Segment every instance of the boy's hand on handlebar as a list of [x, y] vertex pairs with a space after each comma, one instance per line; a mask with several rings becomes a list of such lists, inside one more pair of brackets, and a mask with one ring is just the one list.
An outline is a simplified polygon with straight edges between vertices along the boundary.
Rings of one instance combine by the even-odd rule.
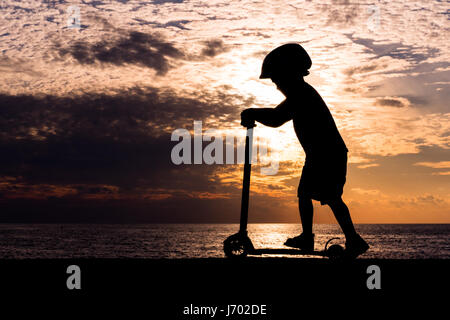
[[255, 126], [255, 120], [253, 114], [253, 110], [252, 108], [248, 108], [241, 112], [241, 125], [248, 128], [251, 128]]

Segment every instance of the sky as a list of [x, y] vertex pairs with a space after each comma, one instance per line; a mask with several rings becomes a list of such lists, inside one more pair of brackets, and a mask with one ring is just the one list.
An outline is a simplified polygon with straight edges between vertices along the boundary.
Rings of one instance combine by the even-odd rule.
[[[348, 174], [343, 196], [355, 223], [450, 223], [450, 100], [449, 1], [271, 0], [261, 1], [110, 0], [76, 1], [1, 0], [0, 5], [0, 222], [198, 223], [239, 222], [242, 164], [175, 164], [170, 154], [179, 141], [172, 141], [172, 133], [178, 128], [194, 134], [194, 121], [201, 121], [205, 138], [218, 142], [227, 135], [242, 140], [246, 130], [240, 126], [240, 112], [246, 108], [275, 107], [285, 99], [270, 80], [259, 79], [263, 57], [277, 46], [290, 42], [300, 43], [312, 58], [312, 68], [305, 80], [316, 88], [326, 102], [349, 149]], [[277, 159], [277, 174], [262, 174], [263, 162], [253, 165], [250, 200], [250, 222], [299, 222], [296, 192], [305, 155], [294, 133], [291, 121], [276, 129], [258, 125], [254, 131], [255, 144], [266, 145], [270, 151], [267, 159]], [[314, 201], [316, 223], [336, 223], [329, 208]]]

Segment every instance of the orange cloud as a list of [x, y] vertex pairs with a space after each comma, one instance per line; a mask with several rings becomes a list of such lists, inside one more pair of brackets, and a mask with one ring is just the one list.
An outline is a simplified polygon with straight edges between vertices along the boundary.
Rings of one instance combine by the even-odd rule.
[[419, 166], [423, 166], [432, 168], [436, 168], [440, 169], [445, 168], [450, 168], [450, 161], [442, 161], [438, 162], [418, 162], [413, 165]]

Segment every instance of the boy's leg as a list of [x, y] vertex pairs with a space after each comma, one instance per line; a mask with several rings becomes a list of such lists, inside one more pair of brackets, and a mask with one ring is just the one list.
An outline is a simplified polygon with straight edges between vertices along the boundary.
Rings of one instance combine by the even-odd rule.
[[365, 252], [369, 249], [369, 245], [359, 236], [355, 230], [348, 208], [341, 198], [328, 202], [335, 216], [345, 235], [346, 239], [346, 251], [348, 256], [355, 258], [359, 255]]
[[312, 201], [311, 199], [300, 196], [299, 199], [299, 209], [302, 227], [302, 230], [303, 234], [308, 235], [312, 235], [313, 217], [313, 206]]
[[314, 236], [312, 232], [313, 216], [313, 209], [312, 200], [304, 197], [299, 197], [299, 207], [300, 215], [302, 226], [302, 231], [301, 235], [291, 238], [287, 239], [284, 245], [300, 249], [309, 252], [314, 250]]
[[333, 212], [336, 219], [345, 235], [346, 239], [351, 239], [355, 237], [356, 233], [353, 223], [351, 219], [350, 213], [348, 208], [341, 198], [331, 201], [328, 203]]

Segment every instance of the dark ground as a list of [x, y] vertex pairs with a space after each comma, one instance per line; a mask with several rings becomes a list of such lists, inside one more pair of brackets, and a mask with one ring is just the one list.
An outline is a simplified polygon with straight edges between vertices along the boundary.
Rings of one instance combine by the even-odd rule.
[[[355, 305], [364, 310], [365, 314], [381, 313], [386, 309], [404, 316], [406, 312], [413, 312], [417, 307], [432, 310], [445, 306], [448, 299], [450, 260], [406, 260], [362, 259], [346, 262], [335, 262], [327, 259], [291, 258], [247, 258], [240, 261], [219, 258], [201, 259], [148, 260], [134, 259], [20, 260], [3, 260], [0, 264], [1, 296], [24, 299], [52, 301], [66, 300], [82, 307], [87, 303], [99, 306], [102, 299], [107, 298], [109, 311], [114, 307], [123, 307], [131, 300], [134, 310], [139, 307], [145, 308], [145, 319], [207, 319], [211, 316], [183, 316], [184, 307], [192, 305], [225, 307], [229, 304], [267, 304], [268, 315], [226, 317], [230, 319], [298, 319], [308, 310], [319, 313], [346, 317], [346, 313], [356, 312]], [[68, 265], [78, 265], [81, 270], [81, 290], [68, 290], [65, 282], [69, 276], [66, 272]], [[379, 265], [381, 289], [368, 289], [366, 282], [370, 275], [366, 271], [369, 265]]]

